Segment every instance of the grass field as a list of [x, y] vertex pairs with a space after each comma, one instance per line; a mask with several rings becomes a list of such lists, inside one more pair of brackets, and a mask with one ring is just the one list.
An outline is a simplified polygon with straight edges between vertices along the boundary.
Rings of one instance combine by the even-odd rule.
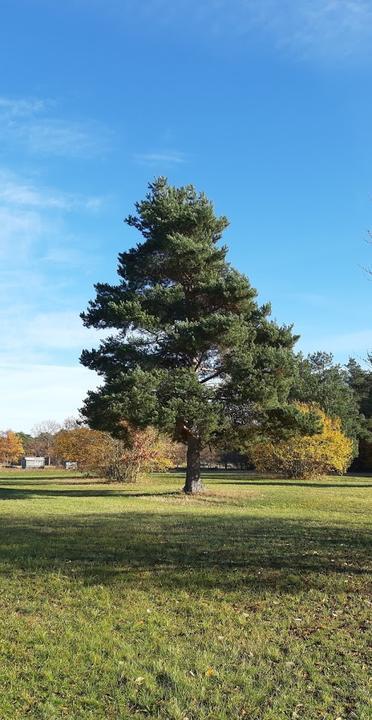
[[372, 604], [368, 588], [368, 537], [371, 526], [372, 479], [344, 477], [308, 482], [261, 479], [239, 474], [207, 476], [208, 494], [188, 499], [178, 492], [183, 480], [176, 475], [154, 477], [134, 486], [109, 485], [47, 472], [33, 474], [25, 472], [0, 475], [0, 719], [91, 720], [153, 718], [176, 720], [316, 720], [366, 720], [372, 716], [368, 701], [368, 679], [371, 673], [368, 643]]

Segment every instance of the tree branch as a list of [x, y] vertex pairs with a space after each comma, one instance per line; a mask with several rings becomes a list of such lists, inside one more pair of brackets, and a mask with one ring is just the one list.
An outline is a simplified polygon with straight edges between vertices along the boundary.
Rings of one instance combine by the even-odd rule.
[[220, 370], [200, 380], [200, 384], [206, 383], [207, 382], [221, 375], [222, 370]]

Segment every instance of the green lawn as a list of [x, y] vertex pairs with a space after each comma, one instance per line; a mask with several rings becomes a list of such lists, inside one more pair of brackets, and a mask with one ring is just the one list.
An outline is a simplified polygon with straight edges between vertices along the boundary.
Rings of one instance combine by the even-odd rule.
[[108, 485], [47, 471], [39, 473], [15, 473], [0, 475], [0, 719], [91, 720], [153, 718], [176, 720], [295, 720], [366, 720], [372, 716], [368, 703], [368, 641], [372, 604], [367, 583], [368, 537], [371, 526], [372, 479], [330, 477], [313, 483], [260, 479], [241, 474], [207, 476], [208, 494], [188, 499], [178, 492], [183, 480], [178, 476], [160, 476], [133, 486]]

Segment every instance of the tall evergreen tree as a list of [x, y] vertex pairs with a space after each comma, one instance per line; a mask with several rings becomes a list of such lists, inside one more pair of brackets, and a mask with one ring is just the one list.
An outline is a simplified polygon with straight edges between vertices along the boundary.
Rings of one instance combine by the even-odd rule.
[[80, 362], [102, 375], [104, 382], [98, 390], [89, 393], [82, 411], [92, 428], [107, 430], [118, 436], [125, 436], [127, 423], [139, 428], [154, 425], [187, 445], [187, 466], [185, 492], [192, 493], [202, 490], [200, 475], [200, 454], [202, 447], [232, 430], [272, 431], [301, 425], [300, 413], [286, 403], [292, 380], [294, 359], [292, 348], [295, 340], [290, 327], [280, 327], [269, 319], [270, 307], [257, 305], [256, 293], [246, 277], [230, 266], [226, 259], [227, 248], [218, 244], [228, 223], [227, 218], [216, 216], [211, 202], [191, 186], [171, 187], [163, 177], [150, 184], [146, 198], [136, 204], [136, 215], [127, 218], [125, 223], [141, 232], [142, 242], [119, 256], [117, 285], [96, 284], [96, 297], [81, 316], [86, 327], [111, 328], [117, 331], [96, 349], [83, 351]]

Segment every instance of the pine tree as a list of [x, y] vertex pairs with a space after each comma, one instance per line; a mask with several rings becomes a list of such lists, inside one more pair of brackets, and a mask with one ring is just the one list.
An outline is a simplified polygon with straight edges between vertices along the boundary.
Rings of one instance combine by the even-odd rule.
[[91, 427], [108, 431], [119, 437], [125, 437], [127, 423], [138, 428], [155, 426], [187, 445], [187, 466], [185, 492], [194, 493], [203, 489], [200, 477], [200, 451], [208, 443], [213, 443], [229, 432], [273, 430], [298, 423], [300, 413], [286, 403], [293, 376], [293, 345], [296, 340], [289, 326], [279, 327], [269, 319], [270, 307], [257, 305], [255, 290], [246, 277], [230, 266], [226, 259], [227, 248], [218, 244], [228, 223], [227, 218], [216, 216], [211, 202], [191, 186], [175, 188], [161, 178], [150, 184], [146, 198], [136, 204], [136, 215], [127, 217], [126, 224], [142, 233], [142, 242], [119, 256], [117, 285], [96, 284], [96, 297], [81, 316], [86, 327], [111, 328], [117, 331], [96, 349], [83, 351], [80, 362], [102, 375], [104, 382], [99, 389], [88, 394], [82, 412]]

